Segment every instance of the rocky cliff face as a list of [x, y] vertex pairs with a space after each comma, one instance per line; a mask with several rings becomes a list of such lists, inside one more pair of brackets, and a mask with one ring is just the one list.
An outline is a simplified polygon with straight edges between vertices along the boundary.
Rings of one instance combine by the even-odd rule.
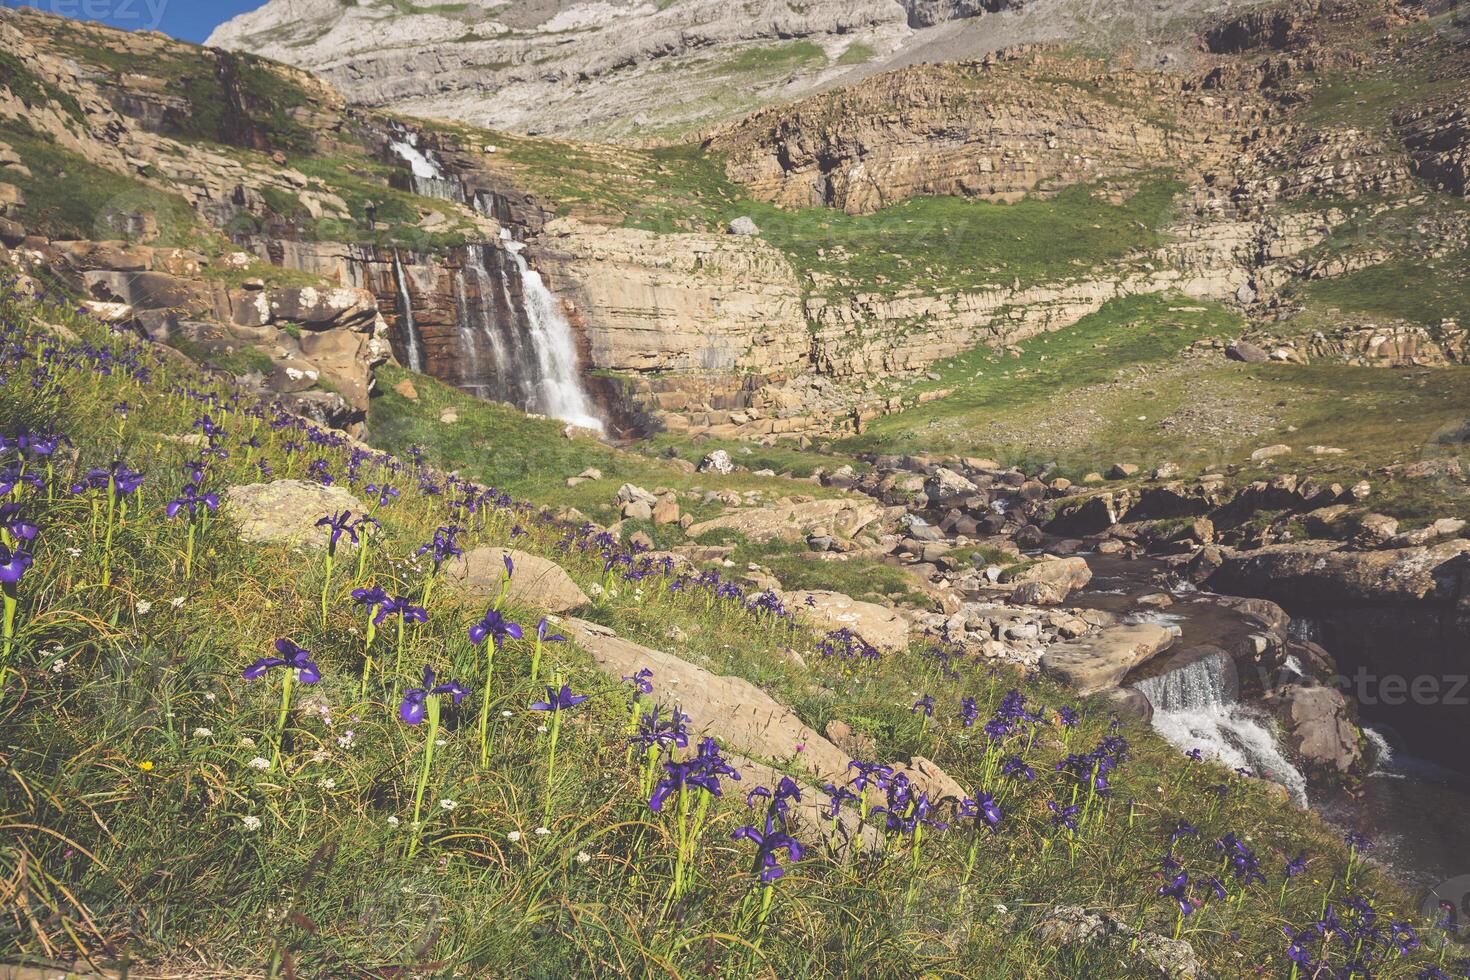
[[711, 135], [708, 146], [726, 157], [726, 173], [761, 199], [787, 207], [824, 205], [863, 215], [917, 196], [954, 195], [1005, 202], [1098, 179], [1140, 172], [1197, 156], [1212, 132], [1223, 128], [1228, 115], [1245, 123], [1260, 116], [1259, 105], [1182, 91], [1178, 79], [1158, 73], [1111, 72], [1099, 63], [1047, 48], [1031, 48], [958, 65], [928, 65], [880, 76], [797, 104], [766, 109]]
[[690, 127], [777, 99], [800, 94], [896, 47], [908, 33], [903, 8], [893, 0], [791, 2], [771, 0], [736, 6], [716, 0], [689, 0], [658, 4], [629, 0], [501, 5], [486, 3], [420, 8], [378, 0], [345, 5], [335, 0], [275, 0], [220, 26], [206, 43], [252, 52], [313, 69], [351, 93], [359, 103], [524, 132], [615, 135]]

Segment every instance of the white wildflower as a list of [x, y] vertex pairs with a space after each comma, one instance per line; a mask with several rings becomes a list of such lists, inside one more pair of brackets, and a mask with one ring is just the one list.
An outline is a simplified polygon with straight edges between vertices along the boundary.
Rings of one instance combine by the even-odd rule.
[[457, 807], [458, 803], [452, 799], [441, 799], [439, 802], [440, 807], [445, 810], [452, 810]]
[[147, 615], [151, 610], [152, 606], [151, 602], [144, 600], [139, 600], [136, 604], [135, 608], [137, 613], [140, 615]]
[[211, 728], [201, 726], [194, 729], [192, 733], [194, 737], [201, 738], [207, 738], [212, 736], [213, 732]]
[[247, 815], [241, 819], [242, 827], [248, 831], [255, 831], [261, 828], [261, 821], [257, 816], [251, 815]]
[[575, 858], [578, 864], [585, 865], [591, 861], [592, 857], [586, 850], [579, 850]]
[[338, 746], [344, 749], [351, 749], [355, 740], [355, 731], [348, 729], [336, 739]]
[[269, 760], [263, 757], [257, 756], [249, 761], [248, 765], [252, 768], [260, 770], [266, 770], [270, 768], [271, 764]]
[[533, 831], [538, 836], [548, 836], [551, 832], [548, 827], [540, 826]]
[[169, 600], [172, 607], [176, 609], [181, 607], [186, 602], [186, 598], [182, 596], [178, 596]]
[[522, 834], [518, 831], [512, 831], [507, 834], [507, 840], [513, 843], [520, 842]]
[[60, 673], [64, 671], [67, 665], [67, 664], [64, 658], [58, 658], [52, 665], [51, 670], [56, 673]]
[[396, 816], [389, 816], [387, 819], [387, 823], [391, 826], [397, 827], [400, 823], [400, 819]]
[[256, 744], [254, 738], [247, 736], [245, 736], [240, 739], [240, 745], [243, 747], [252, 747]]
[[505, 718], [512, 718], [514, 713], [510, 710], [502, 710], [501, 716]]
[[337, 784], [335, 778], [329, 777], [319, 780], [319, 786], [324, 789], [330, 790], [335, 788]]

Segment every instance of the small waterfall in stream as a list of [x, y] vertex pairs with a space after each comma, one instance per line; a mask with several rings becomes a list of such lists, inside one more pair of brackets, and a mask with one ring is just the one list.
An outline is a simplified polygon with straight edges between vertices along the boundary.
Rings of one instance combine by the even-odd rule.
[[411, 173], [410, 186], [414, 193], [427, 197], [464, 202], [463, 186], [459, 180], [446, 175], [431, 150], [419, 148], [419, 133], [394, 125], [394, 138], [388, 142], [392, 152], [409, 165]]
[[1273, 732], [1263, 715], [1238, 701], [1238, 681], [1233, 663], [1223, 651], [1201, 651], [1199, 655], [1159, 674], [1136, 681], [1131, 686], [1146, 696], [1154, 708], [1153, 727], [1173, 744], [1184, 750], [1201, 749], [1205, 755], [1235, 768], [1243, 768], [1284, 786], [1298, 805], [1307, 806], [1307, 780], [1282, 751]]
[[421, 373], [424, 369], [422, 349], [413, 313], [411, 295], [408, 288], [406, 275], [398, 250], [393, 251], [393, 265], [399, 315], [403, 330], [408, 369]]

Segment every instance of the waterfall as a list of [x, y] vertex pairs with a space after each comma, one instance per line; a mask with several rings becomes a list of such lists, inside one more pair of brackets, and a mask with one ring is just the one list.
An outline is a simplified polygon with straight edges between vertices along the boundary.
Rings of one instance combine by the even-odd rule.
[[1284, 755], [1264, 714], [1238, 702], [1238, 682], [1233, 661], [1221, 650], [1198, 650], [1174, 659], [1185, 663], [1156, 675], [1135, 681], [1131, 686], [1146, 696], [1154, 708], [1153, 727], [1167, 740], [1183, 750], [1202, 749], [1204, 754], [1233, 768], [1244, 768], [1285, 787], [1298, 805], [1307, 806], [1307, 784], [1303, 773]]
[[424, 369], [423, 355], [414, 318], [410, 293], [408, 289], [406, 276], [399, 252], [395, 249], [393, 255], [393, 264], [400, 322], [403, 332], [409, 370], [421, 373]]
[[408, 164], [411, 173], [410, 186], [414, 193], [427, 197], [464, 202], [464, 192], [462, 182], [446, 174], [431, 149], [424, 149], [419, 147], [419, 134], [394, 123], [393, 130], [396, 139], [390, 139], [389, 146], [395, 155]]
[[539, 273], [530, 267], [523, 254], [524, 245], [511, 237], [508, 229], [501, 229], [506, 248], [515, 263], [522, 284], [525, 312], [536, 369], [532, 389], [531, 405], [538, 411], [576, 425], [601, 431], [604, 426], [582, 385], [578, 369], [574, 335], [557, 299], [546, 286]]

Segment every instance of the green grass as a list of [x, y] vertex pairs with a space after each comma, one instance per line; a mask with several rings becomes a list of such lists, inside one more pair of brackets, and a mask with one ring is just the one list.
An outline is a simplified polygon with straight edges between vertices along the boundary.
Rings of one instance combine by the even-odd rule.
[[[412, 446], [421, 446], [429, 459], [523, 498], [575, 507], [593, 519], [608, 523], [617, 519], [612, 507], [619, 485], [629, 481], [651, 491], [661, 486], [680, 491], [762, 491], [772, 498], [796, 489], [784, 481], [747, 474], [690, 473], [665, 461], [639, 453], [619, 450], [592, 439], [566, 439], [560, 434], [565, 424], [554, 420], [533, 419], [508, 406], [478, 399], [426, 376], [388, 367], [380, 369], [379, 393], [370, 404], [368, 423], [372, 443], [386, 450], [400, 453]], [[681, 509], [701, 519], [719, 514], [724, 505], [704, 503], [701, 498], [680, 500]], [[602, 471], [602, 479], [567, 488], [564, 480], [590, 467]], [[403, 379], [411, 379], [419, 399], [412, 401], [393, 389]], [[813, 496], [832, 496], [836, 492], [805, 484], [798, 490]], [[449, 426], [438, 422], [443, 410], [452, 408], [461, 421]]]
[[[0, 824], [0, 880], [26, 903], [0, 926], [5, 958], [93, 956], [107, 964], [321, 976], [362, 974], [835, 976], [1129, 977], [1142, 969], [1126, 940], [1064, 947], [1036, 932], [1041, 912], [1075, 903], [1167, 935], [1179, 926], [1211, 974], [1283, 973], [1282, 926], [1311, 923], [1328, 888], [1342, 895], [1346, 856], [1335, 835], [1259, 783], [1186, 759], [1147, 731], [1127, 729], [1128, 759], [1110, 776], [1112, 795], [1094, 800], [1054, 763], [1109, 733], [1108, 712], [1086, 704], [1082, 725], [1070, 732], [1044, 711], [1033, 735], [1009, 743], [1036, 767], [1036, 783], [986, 781], [987, 753], [955, 712], [962, 696], [989, 713], [1013, 684], [1036, 706], [1068, 704], [1066, 692], [960, 659], [944, 674], [923, 647], [855, 665], [822, 659], [812, 635], [751, 614], [694, 586], [677, 591], [604, 573], [602, 555], [561, 547], [566, 531], [518, 510], [454, 514], [464, 545], [506, 542], [557, 559], [582, 584], [604, 589], [583, 614], [688, 660], [756, 682], [818, 729], [838, 717], [870, 737], [883, 760], [923, 753], [961, 782], [997, 791], [1005, 814], [999, 834], [931, 830], [860, 857], [824, 847], [819, 833], [771, 894], [773, 914], [763, 930], [737, 911], [753, 892], [749, 845], [730, 834], [752, 818], [737, 782], [708, 810], [687, 898], [667, 903], [674, 849], [670, 816], [650, 813], [624, 749], [630, 692], [571, 644], [550, 644], [541, 665], [593, 699], [573, 710], [560, 732], [555, 785], [548, 785], [528, 640], [511, 640], [496, 656], [488, 689], [484, 654], [463, 639], [481, 610], [442, 586], [431, 594], [428, 622], [409, 634], [405, 668], [372, 675], [360, 694], [365, 617], [349, 600], [353, 563], [342, 560], [329, 580], [317, 552], [242, 543], [228, 514], [212, 519], [187, 576], [182, 567], [186, 521], [163, 517], [199, 447], [178, 441], [206, 408], [173, 392], [214, 384], [154, 358], [139, 341], [85, 324], [63, 307], [40, 314], [83, 333], [93, 353], [51, 359], [53, 378], [36, 389], [30, 369], [7, 370], [0, 431], [53, 426], [72, 437], [80, 469], [122, 456], [148, 474], [107, 546], [110, 518], [88, 498], [21, 487], [23, 512], [40, 526], [35, 562], [18, 587], [18, 636], [0, 712], [0, 755], [8, 788]], [[363, 577], [401, 595], [419, 596], [425, 572], [408, 560], [458, 495], [419, 493], [416, 475], [371, 458], [349, 479], [346, 449], [315, 440], [288, 454], [297, 433], [224, 410], [226, 390], [208, 411], [225, 432], [206, 487], [258, 481], [262, 461], [279, 477], [304, 478], [309, 461], [323, 458], [342, 486], [390, 479], [404, 494], [386, 509]], [[1174, 849], [1193, 876], [1220, 873], [1213, 839], [1235, 832], [1260, 856], [1268, 885], [1238, 885], [1182, 922], [1153, 875], [1168, 833], [1182, 817], [1200, 829]], [[428, 773], [423, 828], [410, 828], [426, 733], [397, 722], [395, 690], [426, 660], [472, 688], [463, 705], [448, 706]], [[298, 641], [321, 667], [322, 683], [296, 689], [274, 768], [280, 677], [245, 682], [238, 672], [282, 636]], [[7, 355], [40, 347], [27, 324], [34, 311], [0, 298]], [[1370, 867], [1354, 875], [1393, 919], [1414, 906], [1392, 883]], [[1045, 803], [1074, 797], [1089, 807], [1075, 838], [1054, 830]], [[92, 369], [99, 348], [152, 368], [148, 382]], [[480, 432], [505, 457], [528, 450], [510, 425]], [[1436, 955], [1429, 949], [1386, 964], [1381, 976], [1412, 977]], [[1306, 851], [1313, 863], [1278, 899], [1282, 859]], [[935, 717], [926, 721], [911, 710], [915, 689], [935, 696]], [[487, 709], [489, 759], [481, 763], [477, 715]], [[497, 465], [483, 451], [459, 460], [464, 472]], [[529, 625], [541, 611], [508, 604], [506, 614]], [[379, 667], [393, 663], [392, 640], [378, 640]], [[71, 458], [61, 457], [55, 479], [67, 483]]]
[[1470, 322], [1470, 251], [1463, 250], [1435, 259], [1397, 258], [1335, 278], [1317, 280], [1306, 285], [1302, 291], [1307, 299], [1315, 305], [1390, 319], [1401, 319], [1428, 326], [1438, 326], [1442, 319], [1454, 319], [1462, 324]]
[[1228, 336], [1240, 329], [1243, 321], [1220, 306], [1167, 296], [1147, 295], [1116, 300], [1070, 327], [1019, 343], [1019, 358], [984, 346], [932, 367], [940, 380], [915, 383], [905, 394], [911, 397], [927, 390], [954, 388], [952, 395], [870, 422], [862, 435], [840, 442], [837, 448], [852, 452], [938, 451], [1023, 460], [1032, 454], [1023, 429], [995, 442], [978, 436], [978, 424], [1044, 411], [1068, 392], [1109, 382], [1128, 367], [1166, 361], [1191, 344], [1204, 338]]
[[122, 212], [153, 212], [160, 232], [156, 245], [201, 247], [214, 237], [200, 229], [191, 206], [182, 198], [97, 166], [30, 129], [24, 122], [0, 121], [0, 140], [11, 145], [26, 163], [32, 174], [28, 177], [9, 171], [4, 178], [20, 188], [25, 198], [24, 221], [30, 232], [60, 239], [114, 239], [123, 237], [106, 222], [107, 215]]
[[834, 63], [838, 65], [858, 65], [867, 63], [875, 58], [876, 52], [871, 46], [861, 42], [854, 42], [844, 49], [842, 53]]
[[[954, 394], [871, 422], [863, 434], [837, 443], [842, 452], [928, 452], [983, 456], [1030, 467], [1057, 462], [1060, 474], [1075, 480], [1090, 471], [1104, 472], [1113, 462], [1133, 462], [1145, 472], [1167, 461], [1180, 465], [1185, 476], [1225, 472], [1237, 483], [1285, 472], [1350, 485], [1366, 477], [1375, 487], [1370, 506], [1410, 522], [1449, 516], [1470, 517], [1470, 500], [1433, 480], [1404, 478], [1381, 469], [1438, 455], [1433, 438], [1470, 418], [1470, 367], [1407, 371], [1339, 365], [1239, 364], [1216, 352], [1182, 360], [1177, 352], [1200, 338], [1238, 336], [1242, 321], [1224, 308], [1167, 297], [1136, 297], [1114, 302], [1070, 328], [1024, 342], [1019, 359], [983, 348], [936, 367], [942, 378], [912, 386], [908, 393], [953, 386]], [[1293, 446], [1296, 452], [1266, 465], [1250, 461], [1251, 451], [1277, 442]], [[1304, 451], [1313, 444], [1345, 449], [1344, 455], [1313, 456]]]

